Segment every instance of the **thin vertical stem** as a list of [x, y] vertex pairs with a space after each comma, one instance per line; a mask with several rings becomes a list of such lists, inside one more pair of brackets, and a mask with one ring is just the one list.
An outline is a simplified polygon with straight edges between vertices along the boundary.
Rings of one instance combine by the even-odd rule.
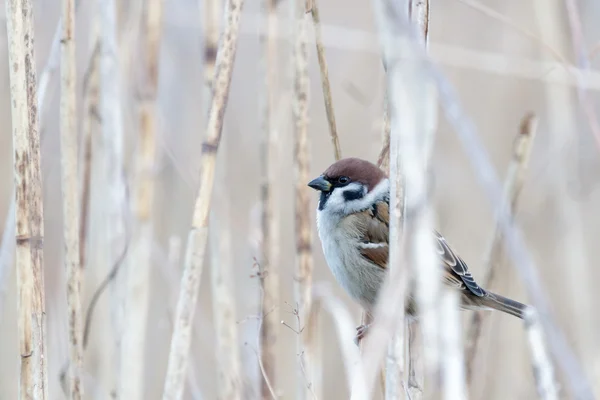
[[223, 194], [224, 190], [219, 190], [219, 208], [223, 212], [217, 213], [214, 207], [211, 222], [210, 244], [211, 248], [211, 285], [213, 300], [213, 311], [216, 334], [216, 346], [215, 351], [217, 362], [218, 398], [225, 400], [243, 399], [242, 392], [241, 365], [238, 343], [238, 326], [236, 321], [235, 298], [233, 275], [231, 236], [231, 224], [229, 218], [229, 203]]
[[18, 298], [18, 326], [20, 357], [19, 399], [48, 399], [48, 391], [45, 330], [46, 326], [44, 291], [43, 255], [43, 237], [44, 233], [39, 129], [36, 89], [36, 81], [32, 5], [29, 0], [6, 0], [7, 30], [9, 41], [9, 51], [13, 136], [16, 219], [16, 254]]
[[188, 235], [183, 274], [177, 308], [174, 331], [172, 337], [163, 400], [182, 399], [184, 384], [187, 368], [192, 328], [208, 236], [208, 222], [214, 178], [216, 156], [222, 134], [223, 121], [227, 103], [236, 51], [243, 0], [228, 0], [226, 10], [227, 17], [222, 42], [220, 46], [214, 84], [214, 93], [210, 110], [206, 136], [200, 156], [201, 173], [200, 184], [195, 203], [191, 229]]
[[162, 30], [163, 0], [147, 0], [143, 15], [144, 49], [143, 77], [144, 81], [141, 93], [139, 108], [139, 132], [135, 162], [134, 194], [132, 204], [135, 219], [135, 223], [126, 273], [126, 299], [125, 318], [128, 327], [124, 332], [123, 343], [121, 350], [121, 362], [122, 372], [128, 376], [121, 378], [119, 394], [123, 398], [135, 400], [144, 398], [144, 382], [146, 335], [150, 296], [150, 276], [154, 236], [153, 213], [155, 182], [154, 174], [156, 147], [156, 117], [158, 110], [156, 105], [158, 85], [160, 44]]
[[317, 3], [317, 0], [311, 0], [311, 12], [314, 24], [316, 46], [318, 59], [320, 70], [324, 101], [331, 139], [334, 151], [334, 156], [336, 161], [340, 160], [342, 156], [338, 133], [337, 130], [329, 77], [327, 62], [325, 56], [325, 50], [323, 45], [319, 11]]
[[[294, 157], [295, 181], [295, 229], [296, 251], [295, 296], [299, 318], [304, 323], [309, 315], [311, 304], [311, 293], [313, 268], [309, 192], [307, 184], [309, 180], [308, 127], [308, 104], [309, 88], [308, 65], [307, 36], [307, 23], [305, 15], [305, 0], [293, 0], [290, 4], [292, 8], [292, 14], [294, 19], [295, 29], [293, 60], [293, 107]], [[300, 362], [297, 391], [297, 399], [309, 398], [312, 371], [311, 362], [308, 356], [306, 336], [302, 331], [297, 336], [297, 350]]]
[[[278, 332], [280, 328], [279, 297], [279, 273], [277, 260], [279, 248], [278, 239], [278, 210], [275, 198], [276, 176], [278, 169], [278, 145], [279, 140], [274, 112], [277, 86], [277, 0], [263, 0], [263, 11], [266, 18], [267, 33], [261, 36], [264, 52], [263, 60], [265, 87], [262, 109], [263, 125], [263, 141], [261, 145], [261, 154], [262, 180], [261, 191], [262, 212], [261, 225], [262, 234], [261, 263], [261, 312], [262, 320], [260, 335], [260, 356], [265, 375], [269, 380], [270, 386], [277, 386], [277, 371], [276, 348], [278, 340]], [[268, 398], [272, 392], [264, 376], [261, 380], [261, 392], [263, 398]]]
[[61, 159], [63, 210], [64, 258], [65, 268], [67, 275], [67, 302], [68, 306], [70, 358], [69, 367], [69, 393], [71, 399], [80, 399], [83, 394], [83, 389], [80, 376], [83, 364], [82, 329], [83, 325], [82, 320], [81, 291], [83, 271], [80, 264], [79, 219], [78, 151], [76, 125], [76, 81], [74, 0], [62, 0], [61, 75], [61, 101], [60, 105], [61, 123]]

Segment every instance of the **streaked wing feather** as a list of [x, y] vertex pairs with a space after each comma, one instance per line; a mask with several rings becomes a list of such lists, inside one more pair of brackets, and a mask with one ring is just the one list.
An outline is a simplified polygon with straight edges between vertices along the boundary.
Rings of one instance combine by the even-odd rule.
[[478, 285], [469, 271], [465, 262], [451, 250], [445, 239], [437, 231], [433, 231], [436, 236], [439, 254], [444, 264], [446, 273], [445, 278], [448, 284], [462, 288], [465, 288], [477, 296], [481, 297], [486, 295], [485, 290]]

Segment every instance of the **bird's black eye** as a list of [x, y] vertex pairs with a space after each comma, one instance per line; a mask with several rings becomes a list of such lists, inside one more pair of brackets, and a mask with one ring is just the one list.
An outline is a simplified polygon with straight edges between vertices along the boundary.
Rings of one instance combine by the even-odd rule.
[[342, 176], [338, 178], [338, 182], [341, 184], [347, 184], [350, 180], [349, 178], [345, 176]]

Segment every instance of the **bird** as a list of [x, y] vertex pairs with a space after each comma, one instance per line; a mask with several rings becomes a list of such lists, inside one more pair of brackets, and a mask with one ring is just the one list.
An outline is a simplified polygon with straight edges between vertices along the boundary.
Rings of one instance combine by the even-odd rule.
[[[390, 187], [389, 179], [385, 172], [369, 161], [353, 157], [348, 157], [331, 164], [321, 175], [309, 182], [308, 186], [320, 193], [316, 215], [318, 233], [327, 265], [337, 281], [350, 296], [361, 305], [371, 317], [374, 310], [379, 292], [388, 270], [389, 234], [389, 209]], [[432, 230], [442, 270], [442, 282], [460, 293], [460, 309], [481, 310], [495, 309], [522, 319], [527, 305], [484, 289], [476, 281], [462, 258], [453, 250], [444, 237], [436, 230]], [[407, 316], [416, 318], [417, 312], [414, 300], [409, 292], [406, 308]], [[357, 327], [357, 343], [366, 334], [369, 324]]]

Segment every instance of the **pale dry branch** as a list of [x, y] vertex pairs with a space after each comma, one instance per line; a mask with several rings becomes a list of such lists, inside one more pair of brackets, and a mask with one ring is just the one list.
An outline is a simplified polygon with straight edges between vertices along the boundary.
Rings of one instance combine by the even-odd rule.
[[[5, 221], [0, 246], [0, 316], [2, 311], [3, 300], [5, 295], [6, 287], [5, 283], [8, 278], [9, 271], [12, 266], [16, 243], [13, 239], [15, 236], [16, 223], [15, 218], [15, 189], [14, 187]], [[43, 145], [45, 137], [41, 134], [43, 130], [43, 118], [49, 85], [55, 76], [60, 62], [60, 43], [62, 22], [59, 19], [53, 38], [51, 49], [45, 66], [40, 75], [37, 93], [38, 104], [38, 108], [40, 116], [40, 140]], [[76, 11], [79, 4], [79, 2], [76, 2]]]
[[463, 399], [467, 399], [467, 388], [465, 376], [465, 371], [462, 336], [461, 313], [459, 308], [460, 302], [459, 294], [454, 289], [444, 288], [442, 292], [442, 316], [441, 320], [442, 324], [441, 334], [442, 348], [442, 379], [444, 388], [443, 393], [443, 398], [447, 400]]
[[334, 156], [336, 161], [340, 160], [342, 157], [341, 149], [336, 124], [335, 116], [327, 63], [325, 56], [325, 49], [323, 44], [319, 11], [317, 3], [317, 0], [311, 0], [311, 11], [314, 27], [316, 46], [318, 59], [320, 70], [324, 101], [328, 122], [331, 139], [334, 151]]
[[213, 312], [216, 334], [216, 344], [215, 351], [217, 362], [216, 366], [217, 374], [218, 399], [228, 400], [242, 399], [242, 386], [241, 366], [238, 342], [238, 328], [236, 320], [234, 280], [233, 271], [231, 237], [228, 201], [224, 196], [219, 196], [219, 202], [222, 213], [215, 213], [214, 208], [211, 220], [210, 247], [211, 259], [211, 285], [213, 301]]
[[80, 244], [80, 264], [83, 269], [86, 269], [87, 257], [87, 250], [88, 228], [90, 213], [90, 203], [94, 142], [93, 138], [97, 136], [101, 128], [99, 121], [99, 116], [100, 98], [99, 93], [100, 89], [99, 72], [100, 66], [99, 64], [100, 58], [99, 27], [96, 18], [92, 24], [92, 30], [90, 38], [93, 48], [88, 67], [84, 76], [83, 112], [82, 131], [82, 152], [83, 158], [82, 163], [81, 186], [79, 242]]
[[[307, 184], [309, 180], [308, 115], [309, 78], [308, 73], [307, 22], [305, 15], [305, 0], [292, 0], [290, 5], [295, 27], [293, 42], [294, 46], [292, 63], [293, 67], [293, 90], [292, 109], [294, 144], [295, 202], [295, 274], [294, 291], [300, 320], [306, 320], [311, 306], [311, 293], [313, 268], [310, 214], [309, 188]], [[309, 398], [309, 391], [302, 375], [306, 375], [309, 382], [307, 386], [311, 385], [312, 368], [311, 361], [307, 356], [307, 342], [304, 334], [298, 334], [297, 339], [297, 350], [300, 366], [306, 369], [307, 373], [298, 375], [297, 392], [296, 398], [301, 399]]]
[[[522, 119], [519, 131], [514, 141], [512, 156], [505, 179], [503, 193], [503, 208], [508, 207], [509, 215], [514, 216], [517, 206], [518, 199], [523, 186], [533, 144], [537, 130], [538, 120], [534, 113], [529, 113]], [[502, 255], [502, 236], [500, 228], [496, 223], [484, 256], [484, 267], [482, 287], [491, 288], [494, 282], [496, 270], [501, 263]], [[481, 334], [482, 324], [485, 315], [483, 311], [476, 311], [471, 316], [468, 328], [466, 341], [467, 345], [466, 354], [467, 374], [469, 381], [472, 376], [472, 369]]]
[[390, 136], [391, 128], [389, 111], [389, 107], [388, 90], [386, 84], [384, 97], [383, 102], [383, 115], [382, 119], [383, 123], [382, 128], [382, 147], [378, 157], [377, 166], [384, 170], [389, 176], [390, 170]]
[[[425, 73], [421, 56], [407, 39], [409, 32], [408, 7], [401, 7], [391, 1], [375, 1], [376, 16], [386, 70], [391, 122], [390, 159], [390, 221], [399, 220], [401, 211], [397, 205], [400, 183], [400, 170], [403, 175], [406, 193], [405, 207], [410, 218], [406, 218], [402, 242], [390, 232], [390, 265], [406, 261], [414, 270], [416, 285], [416, 296], [424, 340], [427, 344], [424, 354], [426, 380], [431, 380], [430, 387], [435, 388], [439, 376], [438, 321], [439, 308], [437, 303], [440, 284], [437, 258], [431, 233], [433, 215], [428, 205], [426, 181], [431, 139], [422, 136], [432, 136], [435, 130], [431, 128], [433, 95], [419, 86], [427, 85], [428, 77]], [[378, 364], [391, 333], [404, 323], [398, 319], [398, 309], [404, 309], [404, 290], [407, 280], [399, 265], [394, 265], [381, 291], [375, 313], [375, 321], [367, 337], [364, 356], [369, 394], [374, 383], [374, 366]], [[396, 385], [401, 386], [401, 377], [395, 376]], [[388, 378], [385, 385], [392, 384]]]
[[201, 176], [192, 219], [192, 226], [189, 232], [175, 323], [171, 344], [163, 400], [182, 399], [191, 339], [191, 333], [208, 235], [208, 221], [214, 178], [216, 155], [222, 134], [223, 121], [226, 108], [237, 46], [238, 32], [243, 0], [228, 0], [226, 8], [227, 19], [219, 52], [214, 84], [214, 93], [209, 114], [206, 136], [200, 156]]
[[554, 370], [551, 359], [547, 351], [544, 336], [543, 329], [540, 323], [539, 317], [533, 308], [528, 307], [525, 312], [525, 326], [529, 343], [534, 379], [535, 377], [537, 392], [541, 399], [546, 400], [556, 400], [559, 398], [554, 376]]
[[266, 32], [261, 35], [261, 39], [264, 53], [262, 58], [265, 88], [261, 106], [263, 134], [261, 146], [261, 173], [262, 177], [261, 192], [261, 258], [260, 267], [262, 320], [260, 334], [260, 362], [264, 370], [261, 388], [263, 398], [269, 397], [272, 391], [269, 386], [277, 386], [277, 364], [276, 347], [278, 342], [279, 320], [279, 272], [277, 259], [279, 254], [278, 226], [279, 220], [278, 206], [275, 196], [278, 166], [279, 138], [275, 115], [275, 109], [277, 90], [277, 40], [276, 36], [278, 28], [277, 19], [277, 0], [263, 0], [262, 5], [266, 21]]
[[154, 235], [153, 211], [155, 187], [155, 176], [157, 124], [156, 118], [158, 113], [157, 100], [160, 48], [163, 13], [163, 0], [146, 0], [143, 14], [142, 39], [144, 60], [141, 64], [143, 81], [138, 108], [139, 123], [138, 127], [137, 150], [135, 154], [134, 189], [131, 205], [135, 219], [130, 253], [127, 262], [125, 281], [126, 288], [125, 317], [127, 328], [124, 332], [120, 355], [120, 364], [124, 375], [120, 380], [119, 393], [121, 397], [134, 400], [144, 398], [145, 381], [144, 376], [146, 365], [145, 359], [146, 337], [150, 297], [150, 281]]
[[81, 301], [81, 291], [83, 272], [80, 262], [80, 238], [79, 233], [80, 225], [79, 220], [80, 216], [79, 201], [77, 128], [76, 91], [75, 28], [75, 8], [74, 0], [62, 0], [61, 76], [61, 100], [60, 105], [61, 135], [61, 159], [63, 211], [64, 261], [67, 278], [67, 297], [69, 328], [69, 399], [80, 399], [83, 395], [83, 388], [80, 375], [83, 365], [83, 355], [82, 336], [83, 320]]
[[15, 193], [16, 251], [17, 286], [19, 295], [17, 303], [20, 362], [19, 398], [42, 400], [48, 399], [48, 384], [46, 350], [46, 318], [45, 309], [43, 244], [44, 232], [38, 108], [36, 93], [36, 80], [32, 2], [28, 0], [7, 0], [6, 7], [10, 80]]
[[[102, 184], [106, 190], [106, 202], [102, 205], [105, 221], [104, 239], [106, 244], [106, 258], [112, 262], [125, 253], [130, 243], [122, 244], [127, 235], [126, 216], [129, 211], [125, 175], [125, 157], [124, 153], [125, 137], [122, 85], [121, 48], [118, 38], [117, 0], [104, 0], [97, 3], [100, 28], [100, 109], [103, 145], [102, 170]], [[111, 384], [110, 390], [114, 390], [119, 398], [120, 381], [127, 379], [126, 372], [122, 369], [119, 356], [121, 351], [124, 326], [124, 312], [126, 299], [125, 274], [116, 274], [121, 263], [117, 262], [107, 279], [100, 285], [95, 294], [100, 295], [105, 285], [111, 284], [110, 309], [110, 321], [103, 335], [106, 344], [102, 356], [112, 368], [107, 373], [106, 383]]]
[[[313, 301], [313, 305], [308, 316], [307, 325], [310, 326], [316, 324], [316, 319], [320, 310], [327, 311], [333, 319], [335, 324], [344, 363], [347, 386], [352, 399], [358, 400], [367, 399], [367, 390], [363, 366], [359, 349], [354, 343], [352, 316], [340, 299], [337, 298], [327, 287], [322, 284], [316, 284], [312, 293]], [[308, 330], [309, 335], [314, 333], [316, 330]], [[308, 337], [309, 342], [313, 339]]]

